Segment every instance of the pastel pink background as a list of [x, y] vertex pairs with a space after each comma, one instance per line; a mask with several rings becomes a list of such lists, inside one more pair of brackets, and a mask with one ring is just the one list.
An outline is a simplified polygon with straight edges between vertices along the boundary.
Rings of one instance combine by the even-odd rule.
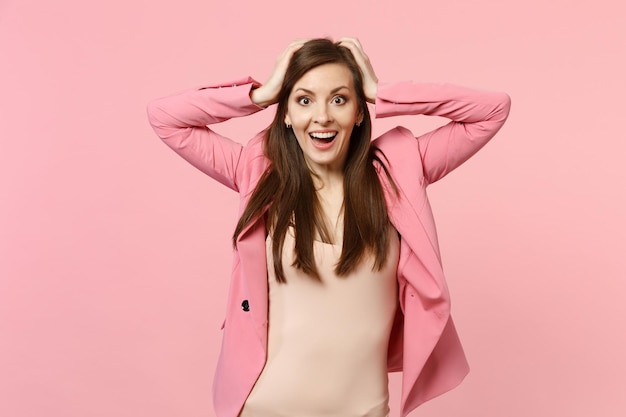
[[[560, 0], [336, 1], [220, 1], [194, 0], [162, 1], [2, 0], [0, 12], [0, 417], [212, 416], [211, 381], [219, 347], [230, 264], [230, 238], [236, 219], [237, 196], [191, 167], [160, 142], [148, 124], [144, 108], [150, 99], [197, 85], [249, 74], [264, 82], [277, 56], [292, 38], [348, 35], [360, 38], [381, 80], [443, 81], [508, 92], [514, 101], [510, 119], [494, 141], [465, 165], [429, 189], [442, 245], [444, 266], [453, 296], [453, 312], [473, 370], [461, 387], [421, 407], [412, 416], [523, 417], [621, 417], [626, 415], [626, 339], [625, 182], [626, 12], [620, 0], [570, 1]], [[268, 111], [243, 120], [229, 121], [216, 130], [244, 140], [265, 126], [272, 114]], [[418, 134], [443, 122], [420, 117], [386, 119], [376, 132], [401, 123]], [[399, 376], [391, 380], [392, 416], [397, 416]]]

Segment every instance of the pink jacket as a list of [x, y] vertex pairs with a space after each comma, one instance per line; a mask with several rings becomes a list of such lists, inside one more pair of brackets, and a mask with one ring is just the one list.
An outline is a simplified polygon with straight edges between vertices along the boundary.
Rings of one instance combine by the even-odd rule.
[[[401, 412], [403, 417], [420, 404], [455, 387], [462, 381], [469, 369], [450, 314], [450, 299], [442, 268], [434, 220], [425, 187], [441, 178], [468, 159], [493, 137], [507, 119], [511, 100], [506, 94], [479, 91], [453, 85], [404, 82], [390, 84], [380, 83], [375, 108], [375, 117], [420, 114], [442, 116], [453, 120], [444, 126], [416, 138], [404, 127], [396, 127], [373, 141], [386, 155], [390, 172], [400, 191], [399, 198], [392, 190], [383, 171], [379, 169], [391, 221], [401, 236], [400, 258], [397, 275], [400, 307], [389, 343], [388, 371], [403, 371], [401, 403]], [[154, 100], [147, 105], [149, 120], [157, 135], [170, 147], [190, 163], [214, 179], [240, 193], [240, 213], [269, 162], [263, 154], [263, 134], [259, 133], [245, 145], [224, 137], [205, 126], [235, 117], [245, 116], [263, 109], [250, 101], [249, 92], [255, 81], [249, 77], [231, 82], [198, 87], [175, 95]], [[214, 405], [217, 417], [237, 417], [265, 364], [268, 318], [267, 268], [264, 247], [267, 229], [260, 219], [242, 232], [235, 249], [221, 351], [214, 380]]]

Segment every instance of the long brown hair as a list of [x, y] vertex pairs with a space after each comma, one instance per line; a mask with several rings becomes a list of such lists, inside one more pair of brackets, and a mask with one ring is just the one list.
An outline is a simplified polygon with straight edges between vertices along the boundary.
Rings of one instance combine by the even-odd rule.
[[295, 83], [312, 68], [331, 63], [338, 63], [346, 66], [352, 75], [360, 113], [364, 120], [353, 129], [350, 139], [348, 153], [344, 169], [344, 227], [342, 253], [335, 269], [336, 275], [345, 276], [355, 269], [366, 253], [374, 254], [374, 268], [380, 270], [385, 262], [389, 240], [388, 232], [389, 220], [383, 192], [373, 161], [378, 162], [395, 188], [388, 171], [378, 154], [383, 152], [370, 144], [371, 136], [371, 119], [366, 103], [361, 72], [351, 52], [346, 48], [326, 39], [315, 39], [305, 43], [291, 58], [279, 93], [275, 118], [267, 130], [264, 140], [264, 151], [270, 163], [253, 192], [247, 205], [237, 224], [233, 237], [233, 245], [246, 226], [261, 216], [267, 206], [267, 224], [271, 226], [275, 275], [278, 282], [286, 282], [282, 262], [282, 251], [286, 233], [290, 225], [294, 225], [295, 239], [295, 259], [293, 265], [314, 278], [320, 279], [314, 259], [313, 244], [316, 231], [326, 243], [332, 243], [313, 182], [312, 174], [306, 163], [301, 149], [291, 129], [287, 129], [284, 123], [289, 96]]

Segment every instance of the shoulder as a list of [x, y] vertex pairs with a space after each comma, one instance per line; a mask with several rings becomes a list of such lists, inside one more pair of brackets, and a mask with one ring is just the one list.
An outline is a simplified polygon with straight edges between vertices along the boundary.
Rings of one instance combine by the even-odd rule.
[[415, 141], [415, 138], [410, 130], [402, 126], [397, 126], [389, 130], [379, 136], [372, 141], [372, 144], [376, 146], [381, 149], [385, 148], [389, 148], [400, 147], [410, 145], [410, 141], [411, 142]]
[[413, 159], [417, 157], [419, 158], [419, 151], [418, 142], [410, 130], [402, 126], [396, 126], [396, 127], [387, 131], [372, 141], [372, 145], [378, 148], [390, 162], [397, 161], [395, 160], [401, 161], [407, 158]]
[[[402, 126], [398, 126], [384, 133], [371, 142], [378, 149], [381, 162], [385, 165], [389, 173], [399, 188], [405, 190], [414, 189], [418, 183], [418, 188], [425, 186], [421, 156], [418, 141], [410, 130]], [[384, 176], [376, 163], [379, 176], [384, 181]]]
[[263, 130], [254, 136], [244, 145], [243, 154], [248, 158], [256, 158], [260, 157], [264, 155], [264, 142], [267, 130]]

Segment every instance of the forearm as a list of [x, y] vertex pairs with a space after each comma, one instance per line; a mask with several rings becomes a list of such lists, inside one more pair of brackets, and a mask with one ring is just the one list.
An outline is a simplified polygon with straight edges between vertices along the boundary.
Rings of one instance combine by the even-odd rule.
[[401, 82], [399, 83], [379, 83], [376, 99], [376, 117], [380, 118], [398, 115], [412, 115], [421, 114], [445, 117], [458, 122], [472, 123], [484, 120], [491, 120], [495, 122], [503, 122], [508, 114], [510, 103], [510, 97], [504, 93], [478, 90], [451, 84], [433, 83]]
[[147, 107], [147, 111], [149, 122], [160, 137], [169, 136], [172, 130], [204, 126], [224, 121], [231, 118], [245, 116], [263, 109], [250, 100], [250, 90], [254, 86], [259, 84], [250, 77], [223, 84], [213, 84], [186, 90], [180, 93], [152, 100]]

